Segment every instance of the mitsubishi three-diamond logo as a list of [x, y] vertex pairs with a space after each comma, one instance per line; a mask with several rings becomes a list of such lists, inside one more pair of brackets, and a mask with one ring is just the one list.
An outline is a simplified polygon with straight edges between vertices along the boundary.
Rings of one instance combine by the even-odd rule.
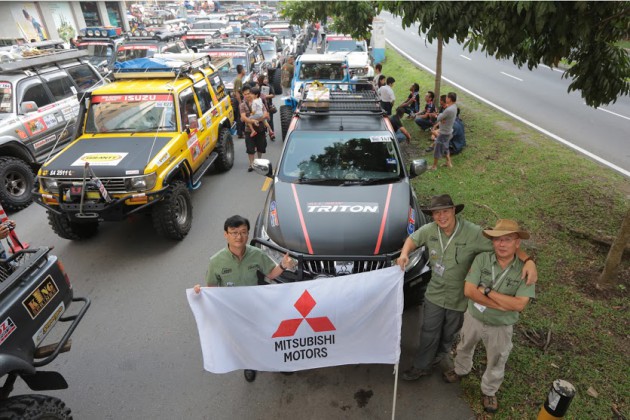
[[303, 321], [307, 322], [314, 332], [336, 331], [335, 327], [328, 317], [319, 317], [307, 318], [308, 315], [316, 305], [315, 301], [306, 289], [294, 305], [294, 306], [302, 316], [302, 318], [282, 320], [272, 338], [287, 337], [293, 336]]

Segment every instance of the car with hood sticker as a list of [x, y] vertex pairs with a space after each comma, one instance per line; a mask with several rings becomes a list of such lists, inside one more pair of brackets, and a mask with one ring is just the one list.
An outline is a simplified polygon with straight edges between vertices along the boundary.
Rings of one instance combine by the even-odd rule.
[[[413, 160], [407, 169], [389, 119], [384, 116], [373, 87], [367, 82], [330, 88], [314, 83], [306, 83], [290, 126], [276, 170], [267, 159], [254, 160], [254, 171], [267, 177], [268, 195], [256, 223], [252, 242], [278, 262], [287, 251], [297, 262], [297, 271], [285, 271], [277, 280], [283, 282], [299, 281], [364, 272], [392, 266], [398, 258], [406, 237], [428, 221], [419, 209], [418, 201], [410, 180], [427, 170], [426, 160]], [[419, 248], [410, 257], [404, 280], [405, 301], [407, 306], [422, 302], [429, 275], [423, 248]]]
[[43, 165], [38, 174], [39, 190], [34, 191], [36, 202], [46, 208], [49, 224], [60, 237], [77, 241], [96, 235], [100, 221], [118, 221], [136, 213], [151, 213], [155, 230], [169, 239], [182, 240], [192, 228], [192, 206], [190, 192], [198, 188], [202, 177], [210, 168], [225, 172], [233, 166], [234, 149], [231, 131], [234, 123], [234, 113], [219, 72], [211, 65], [208, 55], [166, 54], [150, 59], [140, 59], [118, 64], [118, 68], [113, 74], [114, 82], [83, 95], [75, 140], [56, 156]]

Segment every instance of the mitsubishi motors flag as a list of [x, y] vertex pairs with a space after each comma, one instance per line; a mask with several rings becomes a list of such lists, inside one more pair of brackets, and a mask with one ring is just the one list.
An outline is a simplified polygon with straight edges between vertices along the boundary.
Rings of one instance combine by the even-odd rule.
[[395, 364], [399, 362], [403, 300], [403, 272], [397, 265], [386, 269], [347, 276], [292, 283], [244, 287], [202, 288], [201, 294], [195, 294], [192, 288], [187, 290], [188, 301], [195, 317], [200, 337], [205, 370], [215, 373], [224, 373], [241, 369], [250, 369], [262, 371], [294, 371], [336, 365], [370, 363]]

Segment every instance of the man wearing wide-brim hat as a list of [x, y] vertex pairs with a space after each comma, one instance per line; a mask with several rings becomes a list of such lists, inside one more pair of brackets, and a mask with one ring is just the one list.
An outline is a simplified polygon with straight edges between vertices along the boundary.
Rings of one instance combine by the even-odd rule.
[[[434, 364], [448, 355], [456, 335], [463, 323], [463, 316], [467, 306], [467, 300], [464, 294], [464, 281], [476, 255], [493, 250], [492, 242], [485, 237], [481, 227], [465, 220], [459, 214], [464, 208], [464, 204], [455, 204], [448, 193], [432, 197], [430, 205], [421, 209], [424, 213], [432, 216], [433, 222], [423, 226], [406, 239], [397, 263], [403, 270], [409, 261], [409, 254], [421, 246], [425, 246], [429, 254], [429, 264], [432, 270], [431, 278], [426, 291], [423, 309], [423, 321], [420, 339], [420, 345], [411, 368], [402, 373], [403, 380], [416, 380], [423, 376], [430, 375]], [[520, 248], [517, 257], [525, 262], [521, 275], [531, 284], [537, 282], [536, 266]]]
[[516, 255], [522, 239], [529, 239], [529, 233], [523, 230], [515, 220], [499, 219], [494, 227], [483, 231], [484, 236], [492, 240], [494, 252], [485, 252], [476, 256], [465, 279], [464, 294], [469, 299], [454, 364], [454, 369], [444, 373], [444, 380], [451, 383], [457, 382], [464, 376], [470, 374], [475, 347], [479, 341], [483, 341], [487, 356], [486, 368], [481, 381], [484, 409], [489, 412], [495, 412], [498, 408], [496, 394], [503, 381], [505, 366], [512, 347], [513, 326], [518, 320], [519, 314], [527, 305], [530, 299], [535, 297], [534, 284], [529, 285], [520, 277], [524, 264]]

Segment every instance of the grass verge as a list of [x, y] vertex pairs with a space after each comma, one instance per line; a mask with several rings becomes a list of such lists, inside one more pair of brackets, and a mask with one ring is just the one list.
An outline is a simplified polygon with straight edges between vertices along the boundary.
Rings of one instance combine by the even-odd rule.
[[[582, 231], [614, 236], [630, 203], [630, 185], [626, 179], [578, 154], [447, 84], [442, 84], [441, 93], [456, 92], [466, 130], [467, 146], [461, 154], [453, 157], [454, 168], [425, 173], [412, 181], [420, 201], [425, 204], [431, 195], [449, 193], [457, 203], [465, 203], [464, 217], [482, 226], [493, 226], [497, 217], [516, 219], [532, 233], [532, 238], [523, 245], [536, 258], [539, 272], [537, 299], [527, 307], [515, 329], [514, 348], [507, 364], [505, 380], [498, 394], [500, 409], [493, 417], [498, 419], [535, 418], [548, 393], [553, 380], [560, 378], [570, 382], [578, 389], [565, 418], [575, 419], [618, 418], [613, 410], [629, 418], [630, 381], [629, 305], [627, 289], [630, 284], [630, 257], [623, 260], [619, 276], [620, 285], [612, 291], [600, 292], [593, 287], [609, 250], [571, 233]], [[399, 104], [407, 97], [409, 86], [416, 81], [421, 85], [421, 94], [434, 87], [434, 76], [419, 69], [388, 47], [382, 73], [396, 78], [395, 91]], [[473, 371], [462, 383], [465, 397], [480, 417], [484, 416], [480, 401], [480, 378], [485, 368], [485, 354], [481, 344], [477, 349]], [[404, 150], [408, 159], [425, 157], [432, 164], [432, 155], [422, 152], [429, 144], [429, 133], [421, 132], [410, 119], [403, 122], [412, 135], [412, 144]]]

